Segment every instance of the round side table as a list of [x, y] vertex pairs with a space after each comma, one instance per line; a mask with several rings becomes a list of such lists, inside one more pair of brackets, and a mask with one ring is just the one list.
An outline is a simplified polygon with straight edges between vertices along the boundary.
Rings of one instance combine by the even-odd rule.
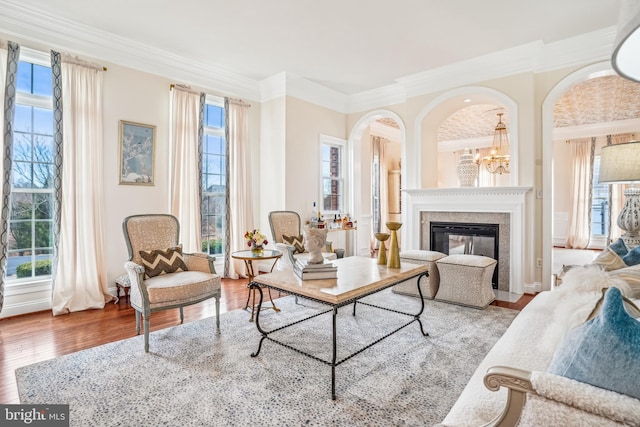
[[[253, 261], [274, 260], [270, 271], [272, 271], [277, 261], [282, 255], [282, 251], [265, 249], [260, 253], [256, 253], [250, 250], [246, 250], [234, 252], [230, 255], [235, 259], [243, 260], [245, 264], [250, 285], [256, 275], [254, 272]], [[249, 306], [250, 299], [252, 299], [251, 308], [251, 316], [249, 321], [253, 323], [255, 306], [255, 295], [256, 289], [254, 288], [249, 292], [244, 309], [246, 310]], [[270, 289], [268, 289], [269, 298], [272, 306], [262, 307], [262, 309], [272, 309], [277, 312], [281, 311], [276, 306], [271, 296]]]

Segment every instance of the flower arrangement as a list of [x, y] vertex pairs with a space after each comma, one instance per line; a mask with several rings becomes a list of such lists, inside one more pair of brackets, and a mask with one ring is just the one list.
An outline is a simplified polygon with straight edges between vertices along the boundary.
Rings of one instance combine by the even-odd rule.
[[247, 241], [247, 245], [250, 247], [260, 246], [267, 245], [268, 243], [266, 236], [262, 234], [259, 230], [255, 229], [252, 231], [247, 231], [244, 236]]

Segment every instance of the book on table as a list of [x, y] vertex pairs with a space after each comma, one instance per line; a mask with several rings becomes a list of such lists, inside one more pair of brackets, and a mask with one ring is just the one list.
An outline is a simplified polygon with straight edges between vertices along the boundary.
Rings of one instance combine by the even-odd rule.
[[304, 281], [306, 280], [323, 279], [337, 279], [337, 267], [335, 270], [323, 271], [302, 271], [298, 269], [293, 269], [299, 278]]
[[296, 267], [303, 271], [326, 271], [337, 270], [337, 267], [332, 263], [325, 260], [321, 263], [317, 263], [315, 264], [309, 263], [305, 260], [296, 260]]
[[337, 278], [337, 266], [329, 262], [325, 262], [316, 264], [310, 264], [305, 261], [297, 260], [294, 268], [295, 274], [303, 280], [326, 279]]

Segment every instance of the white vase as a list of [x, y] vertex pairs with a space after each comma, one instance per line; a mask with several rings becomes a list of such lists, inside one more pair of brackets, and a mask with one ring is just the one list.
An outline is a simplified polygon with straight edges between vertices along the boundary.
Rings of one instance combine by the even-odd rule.
[[457, 167], [457, 175], [460, 182], [460, 187], [476, 187], [476, 180], [478, 176], [478, 165], [474, 162], [473, 157], [470, 150], [465, 150], [465, 152], [461, 155], [459, 163]]

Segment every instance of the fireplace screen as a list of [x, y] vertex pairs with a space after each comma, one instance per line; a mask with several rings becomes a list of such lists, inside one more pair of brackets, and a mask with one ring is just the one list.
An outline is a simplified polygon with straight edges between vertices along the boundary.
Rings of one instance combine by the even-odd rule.
[[[444, 222], [430, 222], [430, 250], [437, 251], [448, 254], [468, 254], [485, 256], [496, 259], [498, 263], [499, 228], [499, 224], [456, 223]], [[494, 272], [492, 284], [494, 289], [498, 289], [498, 266], [496, 265]]]

